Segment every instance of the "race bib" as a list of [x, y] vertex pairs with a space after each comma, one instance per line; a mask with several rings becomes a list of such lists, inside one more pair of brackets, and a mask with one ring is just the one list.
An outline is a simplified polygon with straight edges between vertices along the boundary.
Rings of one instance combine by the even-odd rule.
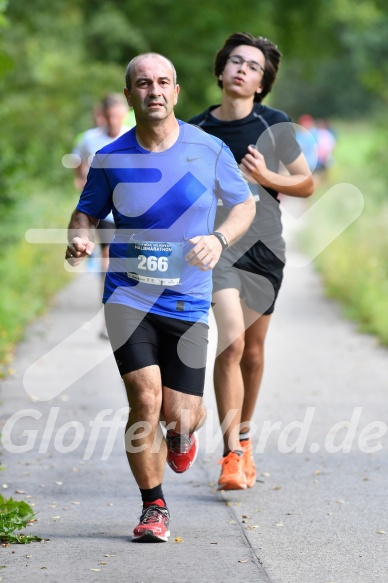
[[150, 284], [168, 286], [174, 286], [180, 283], [183, 255], [183, 243], [174, 242], [135, 241], [129, 241], [127, 249], [127, 277], [143, 283]]

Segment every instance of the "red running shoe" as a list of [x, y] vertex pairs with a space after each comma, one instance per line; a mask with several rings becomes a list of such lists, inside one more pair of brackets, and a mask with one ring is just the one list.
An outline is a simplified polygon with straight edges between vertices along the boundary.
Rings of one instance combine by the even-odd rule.
[[133, 542], [167, 542], [170, 535], [169, 526], [169, 513], [168, 509], [164, 504], [162, 500], [157, 500], [147, 507], [143, 508], [139, 523], [134, 530]]
[[179, 434], [168, 430], [166, 437], [167, 446], [168, 450], [167, 455], [167, 463], [174, 472], [178, 473], [182, 473], [189, 469], [195, 460], [198, 452], [198, 438], [195, 432], [190, 434]]

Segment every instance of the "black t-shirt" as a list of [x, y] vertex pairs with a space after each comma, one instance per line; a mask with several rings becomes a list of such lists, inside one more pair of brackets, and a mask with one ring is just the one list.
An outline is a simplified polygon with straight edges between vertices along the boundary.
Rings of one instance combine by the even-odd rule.
[[[259, 103], [254, 103], [251, 113], [244, 118], [231, 121], [221, 121], [214, 117], [211, 112], [218, 106], [212, 106], [200, 114], [190, 119], [189, 123], [199, 126], [204, 131], [217, 137], [228, 145], [238, 164], [248, 151], [248, 145], [255, 145], [264, 157], [268, 169], [279, 173], [280, 163], [287, 165], [293, 162], [300, 154], [301, 150], [295, 136], [295, 132], [289, 117], [286, 113], [263, 105]], [[271, 189], [265, 189], [259, 185], [249, 185], [257, 201], [260, 197], [255, 220], [244, 240], [248, 237], [253, 240], [260, 238], [264, 242], [277, 239], [281, 234], [281, 229], [280, 211], [278, 207], [278, 192]], [[220, 206], [217, 212], [216, 224], [220, 225], [228, 211]]]

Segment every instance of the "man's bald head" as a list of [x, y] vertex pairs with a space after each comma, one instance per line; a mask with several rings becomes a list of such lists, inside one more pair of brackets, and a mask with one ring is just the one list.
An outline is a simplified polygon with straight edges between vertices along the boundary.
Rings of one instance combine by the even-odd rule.
[[131, 74], [136, 64], [143, 59], [154, 58], [159, 58], [167, 62], [171, 68], [173, 76], [174, 87], [177, 83], [177, 77], [176, 70], [172, 62], [166, 57], [160, 54], [152, 52], [149, 52], [138, 55], [131, 60], [128, 65], [126, 70], [125, 77], [126, 86], [130, 91], [131, 87]]

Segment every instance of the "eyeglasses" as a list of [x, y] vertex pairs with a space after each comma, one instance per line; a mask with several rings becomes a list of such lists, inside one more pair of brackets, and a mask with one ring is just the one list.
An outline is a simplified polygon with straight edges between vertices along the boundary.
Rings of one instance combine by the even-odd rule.
[[250, 69], [251, 70], [255, 72], [260, 72], [260, 69], [264, 75], [265, 70], [258, 62], [254, 61], [248, 61], [244, 60], [241, 56], [237, 55], [233, 55], [228, 58], [227, 61], [235, 65], [239, 65], [240, 66], [246, 63]]

